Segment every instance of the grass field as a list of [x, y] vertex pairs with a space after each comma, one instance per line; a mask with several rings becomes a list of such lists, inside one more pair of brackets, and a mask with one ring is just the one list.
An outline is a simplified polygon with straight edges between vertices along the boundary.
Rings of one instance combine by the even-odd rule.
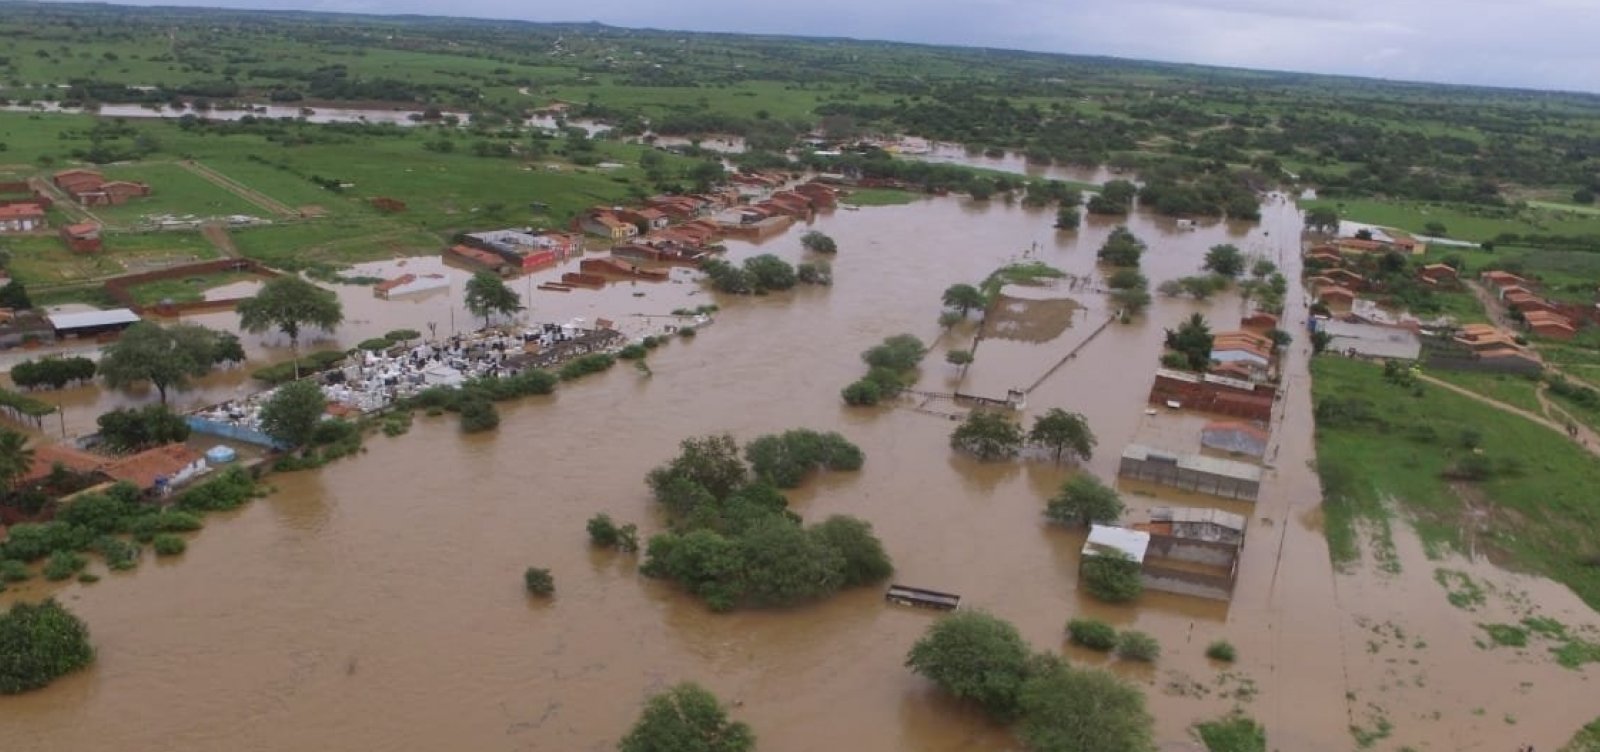
[[[1474, 533], [1475, 547], [1509, 566], [1538, 573], [1568, 585], [1592, 607], [1600, 607], [1600, 568], [1592, 564], [1600, 549], [1600, 504], [1588, 490], [1600, 483], [1600, 462], [1557, 432], [1445, 390], [1423, 386], [1418, 397], [1410, 388], [1387, 382], [1379, 365], [1324, 355], [1313, 362], [1313, 392], [1318, 405], [1317, 448], [1324, 489], [1324, 508], [1330, 550], [1338, 563], [1348, 564], [1361, 554], [1363, 530], [1386, 530], [1394, 513], [1403, 511], [1432, 551], [1461, 546], [1475, 516], [1467, 514], [1469, 498], [1481, 503], [1485, 530]], [[1447, 481], [1442, 474], [1473, 457], [1481, 457], [1490, 475], [1480, 482]], [[1382, 561], [1381, 533], [1364, 541]], [[1481, 455], [1465, 447], [1470, 442], [1481, 446]]]
[[1335, 207], [1344, 219], [1399, 229], [1422, 234], [1429, 222], [1440, 222], [1446, 226], [1448, 237], [1477, 242], [1491, 240], [1502, 233], [1567, 235], [1600, 234], [1600, 214], [1553, 210], [1534, 207], [1522, 210], [1447, 204], [1434, 204], [1412, 201], [1364, 199], [1319, 199], [1301, 202], [1302, 208]]
[[192, 215], [203, 217], [227, 216], [236, 214], [271, 217], [266, 211], [173, 163], [146, 162], [132, 165], [116, 165], [103, 168], [102, 172], [108, 180], [125, 180], [145, 182], [151, 186], [151, 196], [131, 199], [120, 206], [91, 208], [94, 213], [112, 224], [135, 225], [146, 216], [159, 214]]
[[861, 206], [885, 206], [909, 204], [920, 200], [922, 197], [912, 192], [894, 189], [869, 188], [852, 190], [844, 199], [845, 203]]
[[354, 263], [400, 256], [433, 254], [443, 249], [446, 237], [405, 224], [379, 218], [335, 218], [244, 229], [232, 233], [235, 245], [243, 255], [277, 268], [298, 270], [315, 267], [330, 269]]
[[233, 272], [179, 279], [162, 280], [132, 287], [130, 291], [136, 303], [142, 306], [148, 306], [167, 301], [178, 303], [205, 300], [205, 291], [237, 282], [262, 279], [254, 274]]
[[1536, 395], [1538, 380], [1517, 375], [1476, 373], [1464, 371], [1428, 370], [1428, 375], [1538, 415], [1543, 414]]
[[121, 275], [130, 271], [142, 271], [140, 262], [205, 260], [216, 257], [219, 252], [196, 233], [165, 232], [161, 233], [107, 233], [104, 237], [105, 249], [99, 253], [81, 254], [68, 250], [57, 236], [8, 237], [0, 241], [0, 247], [10, 252], [11, 260], [8, 269], [15, 278], [30, 286], [70, 283], [89, 279]]

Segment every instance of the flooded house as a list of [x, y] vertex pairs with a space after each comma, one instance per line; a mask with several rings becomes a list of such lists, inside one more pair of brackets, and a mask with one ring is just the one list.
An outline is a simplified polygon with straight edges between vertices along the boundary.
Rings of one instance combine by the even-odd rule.
[[1169, 486], [1193, 492], [1246, 501], [1256, 501], [1260, 491], [1262, 471], [1258, 465], [1195, 454], [1178, 454], [1139, 444], [1130, 444], [1122, 452], [1119, 467], [1119, 476]]

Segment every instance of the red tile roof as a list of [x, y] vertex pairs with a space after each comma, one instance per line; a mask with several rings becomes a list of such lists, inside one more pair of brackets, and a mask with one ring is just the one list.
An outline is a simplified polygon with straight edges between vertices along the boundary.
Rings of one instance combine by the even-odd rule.
[[9, 219], [43, 218], [46, 212], [40, 205], [29, 203], [20, 203], [6, 206], [0, 206], [0, 220]]
[[128, 481], [143, 489], [153, 488], [157, 478], [173, 476], [201, 458], [200, 454], [182, 444], [175, 443], [151, 449], [106, 463], [100, 470], [116, 481]]
[[34, 447], [31, 467], [17, 482], [19, 486], [43, 480], [50, 474], [57, 463], [72, 472], [83, 474], [94, 472], [107, 462], [108, 458], [81, 450], [71, 446], [62, 444], [44, 444]]

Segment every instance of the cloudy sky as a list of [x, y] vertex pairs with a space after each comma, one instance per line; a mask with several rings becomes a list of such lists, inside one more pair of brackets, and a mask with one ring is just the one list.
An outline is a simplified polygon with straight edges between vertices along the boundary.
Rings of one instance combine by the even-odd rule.
[[164, 0], [163, 4], [472, 16], [547, 21], [593, 21], [631, 27], [846, 37], [1007, 48], [1428, 81], [1600, 92], [1600, 0], [1135, 0], [720, 0], [591, 0], [555, 3], [548, 0], [459, 0], [447, 4], [421, 0]]

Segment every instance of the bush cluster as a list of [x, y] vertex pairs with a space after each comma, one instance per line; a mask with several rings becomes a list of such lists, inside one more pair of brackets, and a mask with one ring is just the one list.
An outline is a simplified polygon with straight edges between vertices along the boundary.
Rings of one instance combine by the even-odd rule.
[[880, 344], [861, 353], [862, 360], [870, 367], [867, 375], [844, 388], [841, 395], [847, 404], [859, 406], [877, 405], [884, 398], [895, 396], [912, 378], [915, 370], [927, 351], [923, 343], [913, 335], [903, 334], [887, 338]]
[[[684, 440], [679, 456], [648, 474], [647, 483], [673, 519], [673, 531], [651, 537], [642, 571], [651, 576], [672, 579], [720, 612], [742, 606], [785, 606], [823, 597], [838, 590], [878, 582], [893, 572], [890, 560], [867, 522], [840, 515], [808, 528], [787, 507], [787, 501], [772, 483], [746, 466], [731, 435]], [[758, 439], [764, 467], [789, 479], [796, 468], [802, 474], [818, 465], [839, 467], [860, 466], [859, 450], [841, 440], [820, 440], [798, 433], [792, 441], [803, 450], [801, 460], [786, 455], [789, 444], [781, 436]], [[825, 459], [814, 446], [828, 445]]]
[[557, 372], [561, 381], [571, 381], [590, 374], [604, 371], [612, 367], [616, 361], [616, 356], [604, 353], [591, 353], [574, 359], [563, 365]]
[[11, 377], [14, 384], [22, 389], [47, 386], [53, 389], [60, 389], [70, 383], [90, 380], [97, 374], [97, 367], [94, 361], [87, 358], [75, 357], [49, 357], [34, 361], [25, 361], [14, 366], [11, 371]]
[[[346, 353], [341, 351], [320, 351], [306, 354], [299, 359], [298, 373], [302, 376], [328, 370], [340, 363], [346, 358]], [[297, 371], [296, 363], [292, 361], [261, 368], [252, 373], [253, 378], [271, 385], [281, 384], [294, 379]]]
[[859, 470], [864, 462], [864, 455], [860, 448], [836, 432], [823, 433], [807, 429], [793, 429], [780, 434], [761, 436], [746, 445], [744, 455], [755, 477], [766, 481], [779, 488], [787, 489], [799, 487], [806, 475], [815, 470], [850, 471]]
[[0, 672], [0, 694], [15, 694], [44, 687], [55, 679], [87, 666], [95, 658], [86, 624], [53, 600], [48, 600], [40, 604], [15, 603], [0, 618]]

